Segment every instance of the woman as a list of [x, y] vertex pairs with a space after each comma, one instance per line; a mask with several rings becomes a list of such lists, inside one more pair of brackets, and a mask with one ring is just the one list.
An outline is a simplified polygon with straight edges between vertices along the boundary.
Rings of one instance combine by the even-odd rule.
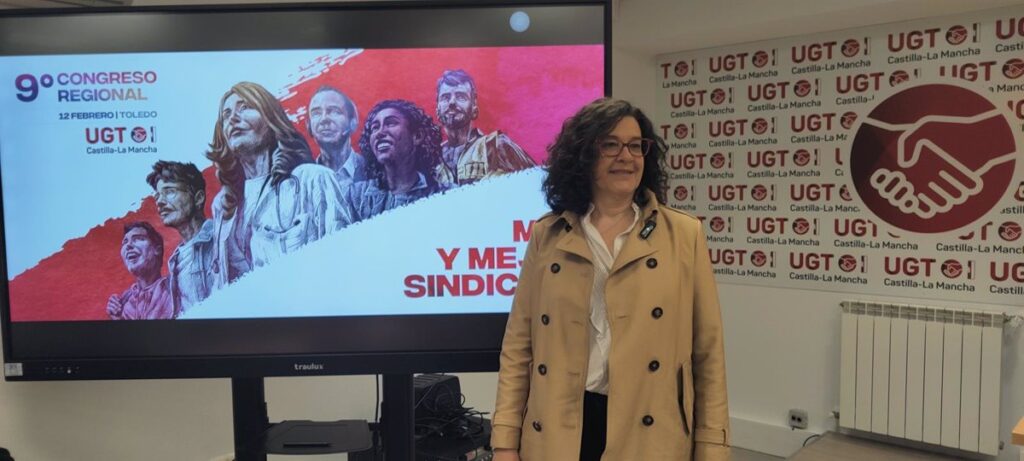
[[385, 100], [375, 105], [368, 113], [359, 142], [360, 149], [364, 156], [367, 180], [354, 183], [347, 192], [347, 196], [354, 209], [354, 221], [360, 221], [394, 208], [403, 206], [447, 189], [450, 183], [439, 177], [441, 170], [441, 139], [440, 128], [420, 107], [407, 100]]
[[308, 243], [347, 226], [352, 220], [349, 204], [342, 200], [342, 192], [332, 170], [314, 163], [308, 144], [289, 119], [279, 100], [261, 85], [249, 82], [241, 82], [234, 85], [222, 96], [213, 138], [206, 155], [215, 165], [222, 188], [214, 198], [213, 211], [218, 250], [213, 265], [218, 287], [225, 285], [255, 267], [264, 266]]
[[504, 338], [492, 438], [496, 461], [583, 461], [728, 460], [728, 418], [722, 324], [713, 273], [700, 220], [664, 206], [667, 176], [663, 168], [667, 146], [655, 133], [651, 122], [640, 110], [623, 101], [602, 98], [586, 106], [566, 122], [550, 150], [544, 190], [552, 212], [535, 222]]

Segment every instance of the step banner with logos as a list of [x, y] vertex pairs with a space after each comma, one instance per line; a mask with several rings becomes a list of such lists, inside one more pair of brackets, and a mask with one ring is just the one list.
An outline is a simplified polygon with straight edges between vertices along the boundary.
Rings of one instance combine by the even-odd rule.
[[719, 282], [1018, 306], [1024, 294], [1024, 153], [1024, 8], [1013, 8], [664, 55], [658, 58], [656, 126], [668, 144], [669, 205], [704, 219], [712, 259]]

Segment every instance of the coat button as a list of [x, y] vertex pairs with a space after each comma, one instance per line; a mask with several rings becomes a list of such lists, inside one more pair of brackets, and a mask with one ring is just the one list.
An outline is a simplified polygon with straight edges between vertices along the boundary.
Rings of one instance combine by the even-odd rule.
[[649, 415], [645, 415], [642, 420], [642, 423], [646, 426], [650, 426], [654, 424], [654, 419], [653, 417]]
[[654, 258], [648, 258], [646, 262], [647, 267], [652, 268], [652, 269], [656, 267], [657, 267], [657, 260]]
[[558, 273], [560, 270], [560, 265], [557, 263], [553, 263], [550, 267], [551, 272], [554, 273]]
[[652, 360], [649, 364], [649, 370], [653, 372], [658, 370], [660, 367], [660, 363], [656, 360]]
[[651, 314], [653, 318], [657, 319], [661, 318], [663, 314], [663, 310], [659, 307], [655, 307], [652, 311]]
[[538, 371], [540, 375], [546, 375], [547, 369], [546, 365], [542, 364], [541, 363], [538, 367]]
[[548, 315], [544, 314], [541, 317], [541, 323], [544, 325], [548, 325], [550, 321], [550, 319]]
[[535, 431], [540, 432], [542, 431], [542, 426], [540, 422], [539, 421], [535, 421], [532, 423], [532, 427], [533, 427]]

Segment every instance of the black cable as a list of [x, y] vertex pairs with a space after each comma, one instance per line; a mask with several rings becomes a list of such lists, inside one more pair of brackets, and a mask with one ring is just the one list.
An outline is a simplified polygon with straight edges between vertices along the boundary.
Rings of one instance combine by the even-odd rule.
[[373, 457], [375, 461], [381, 460], [383, 447], [382, 430], [380, 426], [379, 412], [381, 407], [380, 390], [380, 374], [375, 374], [375, 393], [376, 397], [375, 410], [375, 429], [372, 433], [373, 441]]
[[[414, 410], [418, 408], [423, 401], [432, 393], [437, 386], [438, 383], [434, 383], [428, 387], [421, 398], [414, 405]], [[446, 376], [445, 372], [437, 375], [440, 376]], [[447, 389], [451, 392], [450, 388], [445, 388]]]
[[434, 390], [437, 387], [435, 383], [429, 387], [425, 391], [423, 396], [414, 404], [414, 410], [419, 408], [420, 406], [425, 400]]
[[817, 437], [819, 437], [822, 435], [820, 434], [813, 434], [806, 439], [805, 440], [802, 445], [803, 446], [805, 447], [809, 441]]
[[379, 417], [380, 403], [381, 405], [380, 398], [380, 375], [376, 373], [375, 378], [375, 386], [376, 396], [375, 415], [374, 422], [379, 424]]
[[437, 383], [424, 390], [424, 394], [416, 403], [416, 407], [422, 410], [415, 419], [414, 432], [417, 441], [425, 439], [460, 439], [467, 440], [476, 447], [484, 447], [488, 446], [487, 433], [487, 426], [485, 416], [490, 413], [478, 411], [471, 407], [465, 407], [466, 395], [446, 385], [443, 390], [436, 389]]

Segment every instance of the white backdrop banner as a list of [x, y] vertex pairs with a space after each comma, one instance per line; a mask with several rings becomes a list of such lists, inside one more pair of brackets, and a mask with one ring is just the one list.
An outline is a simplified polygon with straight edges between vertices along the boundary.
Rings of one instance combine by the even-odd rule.
[[720, 282], [1020, 306], [1024, 297], [1024, 80], [1024, 7], [664, 55], [658, 58], [656, 127], [669, 145], [670, 205], [705, 219], [712, 261]]

